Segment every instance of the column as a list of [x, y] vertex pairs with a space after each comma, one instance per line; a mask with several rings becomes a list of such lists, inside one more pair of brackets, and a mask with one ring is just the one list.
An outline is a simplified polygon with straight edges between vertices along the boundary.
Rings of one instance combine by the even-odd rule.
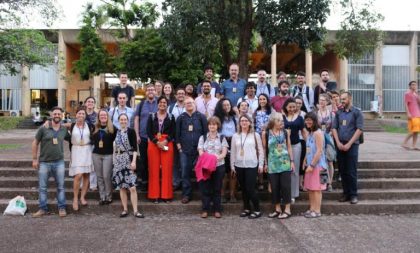
[[276, 79], [277, 71], [276, 67], [277, 63], [277, 54], [276, 45], [275, 43], [272, 47], [271, 60], [271, 84], [275, 87], [277, 87], [277, 77]]
[[22, 116], [26, 117], [31, 116], [30, 109], [31, 111], [31, 97], [29, 69], [28, 66], [22, 66], [22, 76], [21, 95], [21, 104]]
[[100, 94], [101, 88], [101, 75], [95, 75], [93, 78], [93, 94], [92, 94], [96, 101], [96, 107], [98, 107], [99, 108], [101, 104], [101, 98]]
[[375, 91], [375, 95], [374, 100], [378, 100], [379, 102], [379, 114], [382, 115], [383, 109], [383, 84], [382, 79], [383, 81], [382, 70], [382, 44], [376, 48], [374, 53], [375, 55]]
[[338, 90], [346, 90], [346, 92], [349, 88], [348, 79], [348, 59], [346, 58], [342, 59], [340, 59], [339, 64], [340, 73], [340, 77], [338, 86]]
[[409, 61], [410, 69], [410, 81], [413, 80], [417, 80], [417, 71], [416, 71], [418, 60], [417, 58], [418, 54], [418, 36], [417, 32], [413, 32], [412, 41], [411, 39], [410, 46], [410, 53], [409, 57], [410, 57]]
[[57, 78], [58, 82], [58, 106], [66, 110], [66, 94], [67, 84], [66, 80], [67, 70], [66, 57], [67, 59], [66, 49], [66, 45], [64, 41], [63, 35], [61, 29], [58, 34], [58, 40], [59, 38], [58, 45], [58, 74]]
[[312, 87], [312, 52], [308, 49], [306, 49], [305, 52], [305, 66], [306, 80], [306, 84], [310, 87]]

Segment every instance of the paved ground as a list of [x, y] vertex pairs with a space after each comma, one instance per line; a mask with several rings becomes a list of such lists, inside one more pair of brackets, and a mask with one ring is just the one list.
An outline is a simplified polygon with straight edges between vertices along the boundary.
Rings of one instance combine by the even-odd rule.
[[410, 215], [384, 216], [326, 216], [313, 220], [308, 220], [301, 216], [282, 221], [263, 218], [256, 220], [243, 219], [235, 216], [228, 216], [221, 219], [209, 218], [205, 220], [195, 216], [161, 216], [147, 217], [143, 220], [130, 217], [123, 219], [109, 215], [92, 216], [82, 215], [71, 215], [63, 219], [55, 215], [38, 219], [34, 219], [30, 217], [0, 217], [0, 248], [2, 252], [163, 252], [417, 252], [420, 245], [419, 235], [420, 227], [420, 213]]
[[[420, 160], [420, 151], [409, 151], [400, 147], [400, 145], [405, 136], [404, 134], [397, 134], [382, 132], [369, 132], [365, 134], [365, 143], [360, 146], [359, 159], [361, 161], [372, 161], [370, 160], [378, 161], [401, 160]], [[16, 149], [1, 150], [0, 155], [0, 160], [31, 160], [31, 142], [33, 139], [36, 130], [12, 130], [10, 131], [0, 132], [0, 144], [20, 144], [21, 146]], [[67, 151], [68, 149], [68, 145], [64, 145]], [[68, 159], [68, 150], [66, 156]], [[420, 148], [420, 140], [418, 145]]]

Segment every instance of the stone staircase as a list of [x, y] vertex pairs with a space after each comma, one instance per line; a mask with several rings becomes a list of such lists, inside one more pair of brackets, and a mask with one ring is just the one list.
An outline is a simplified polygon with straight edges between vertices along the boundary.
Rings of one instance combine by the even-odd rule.
[[[341, 195], [340, 184], [335, 182], [333, 192], [323, 192], [322, 210], [324, 214], [336, 214], [340, 213], [351, 214], [371, 214], [420, 212], [420, 168], [419, 161], [383, 162], [359, 162], [359, 204], [340, 203], [337, 201]], [[30, 167], [31, 163], [27, 161], [0, 161], [0, 210], [5, 210], [9, 200], [18, 195], [25, 196], [30, 213], [36, 211], [38, 207], [38, 193], [37, 189], [38, 183], [37, 172]], [[174, 191], [174, 202], [155, 204], [146, 200], [146, 193], [139, 191], [139, 207], [148, 215], [173, 213], [194, 215], [199, 213], [201, 207], [200, 196], [195, 182], [194, 185], [193, 201], [185, 205], [180, 203], [181, 191]], [[98, 206], [98, 192], [88, 192], [88, 207], [82, 207], [80, 213], [92, 214], [111, 213], [118, 214], [121, 210], [118, 191], [113, 193], [114, 202], [108, 206]], [[296, 214], [305, 211], [308, 205], [308, 194], [304, 191], [292, 207], [292, 212]], [[270, 194], [266, 190], [259, 192], [262, 210], [266, 213], [272, 210]], [[238, 203], [223, 204], [225, 214], [237, 215], [241, 210], [242, 206], [238, 193]], [[65, 182], [68, 211], [71, 212], [72, 188], [72, 178], [66, 176]], [[54, 184], [51, 179], [48, 196], [51, 210], [56, 210], [56, 192]]]
[[378, 121], [374, 119], [365, 119], [364, 122], [364, 131], [367, 132], [384, 132], [384, 130], [379, 122], [380, 121]]
[[33, 122], [31, 118], [25, 118], [25, 119], [21, 121], [17, 127], [19, 129], [36, 129], [40, 126], [38, 125], [37, 125]]

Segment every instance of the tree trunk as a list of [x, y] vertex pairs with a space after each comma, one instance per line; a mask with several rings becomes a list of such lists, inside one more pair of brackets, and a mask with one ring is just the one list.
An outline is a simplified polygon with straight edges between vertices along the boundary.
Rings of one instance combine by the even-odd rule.
[[239, 36], [239, 49], [238, 53], [239, 75], [240, 77], [246, 80], [248, 79], [248, 75], [249, 67], [248, 69], [249, 52], [251, 41], [252, 36], [253, 20], [253, 13], [252, 0], [247, 0], [246, 2], [244, 18], [242, 23], [240, 27]]

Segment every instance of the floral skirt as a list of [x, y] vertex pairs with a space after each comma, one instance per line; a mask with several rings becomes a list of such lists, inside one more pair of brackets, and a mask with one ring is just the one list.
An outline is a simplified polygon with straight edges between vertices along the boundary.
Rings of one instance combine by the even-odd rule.
[[128, 153], [124, 153], [120, 154], [116, 154], [114, 158], [114, 164], [112, 176], [112, 181], [114, 189], [118, 190], [123, 189], [128, 189], [134, 187], [136, 187], [137, 177], [137, 176], [134, 171], [130, 170], [131, 158], [133, 158], [129, 156]]

